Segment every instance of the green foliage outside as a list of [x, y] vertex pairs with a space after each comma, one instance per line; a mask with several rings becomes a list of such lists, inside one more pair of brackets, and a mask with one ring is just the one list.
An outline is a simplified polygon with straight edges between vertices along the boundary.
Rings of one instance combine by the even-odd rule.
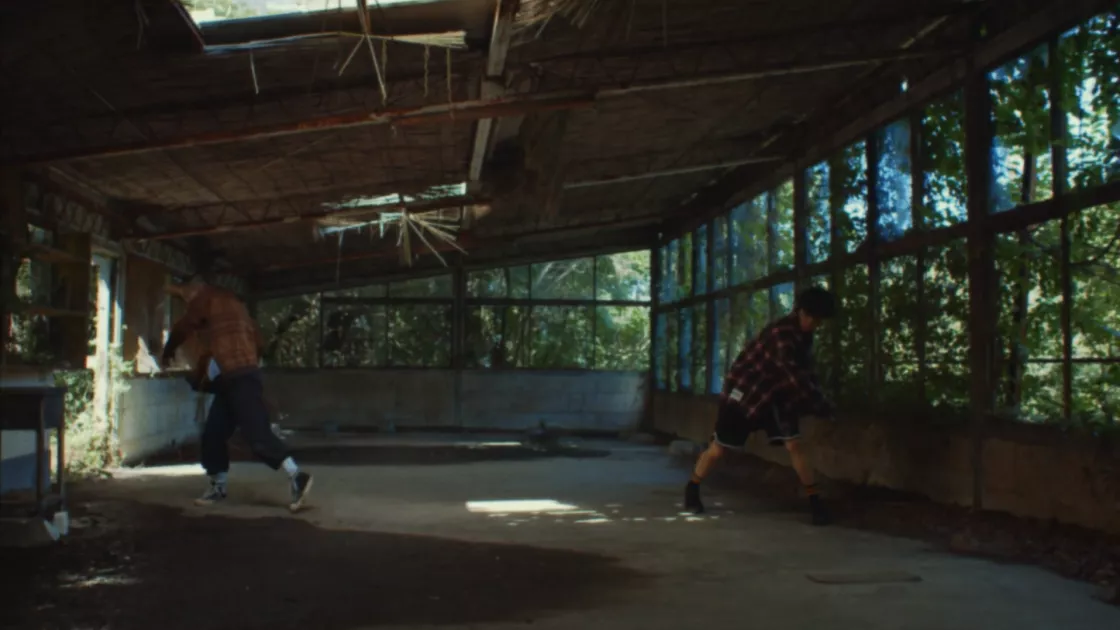
[[[650, 252], [635, 252], [472, 271], [466, 277], [467, 308], [464, 314], [464, 365], [473, 368], [644, 370], [649, 366], [650, 325], [649, 306], [619, 302], [646, 303], [650, 300]], [[452, 364], [453, 286], [450, 274], [377, 285], [266, 301], [258, 303], [257, 316], [268, 346], [264, 362], [279, 367], [318, 367], [321, 354], [323, 367], [448, 367]]]
[[[996, 413], [1029, 422], [1070, 422], [1081, 427], [1115, 427], [1120, 419], [1120, 202], [1077, 210], [1068, 217], [1068, 260], [1063, 251], [1061, 221], [1040, 224], [1019, 232], [996, 235], [993, 250], [999, 300], [994, 364]], [[959, 417], [969, 409], [969, 319], [967, 241], [961, 239], [911, 255], [879, 261], [879, 309], [871, 313], [871, 275], [867, 265], [856, 265], [812, 282], [833, 288], [842, 301], [840, 317], [816, 336], [816, 358], [822, 381], [842, 407], [855, 411], [876, 402], [942, 419]], [[1059, 59], [1051, 59], [1045, 45], [990, 72], [993, 126], [991, 202], [993, 213], [1048, 199], [1061, 192], [1085, 189], [1120, 180], [1120, 20], [1115, 13], [1093, 19], [1059, 39]], [[957, 92], [926, 105], [918, 119], [922, 170], [912, 179], [909, 121], [904, 119], [875, 132], [879, 237], [890, 241], [914, 229], [929, 230], [957, 225], [967, 219], [963, 97]], [[806, 251], [809, 264], [856, 251], [869, 235], [867, 149], [861, 141], [806, 169]], [[732, 209], [715, 230], [727, 220], [730, 286], [745, 285], [782, 269], [788, 220], [782, 211], [785, 186]], [[709, 376], [709, 391], [718, 391], [718, 380], [743, 343], [765, 321], [785, 310], [788, 298], [762, 290], [713, 299], [716, 347], [712, 363], [721, 373]], [[658, 354], [655, 377], [660, 388], [699, 390], [681, 366], [694, 366], [707, 350], [692, 337], [701, 310], [691, 307], [671, 308], [657, 315]], [[692, 237], [685, 235], [662, 248], [661, 271], [676, 270], [659, 297], [663, 304], [681, 301], [689, 284], [672, 257], [686, 251]], [[1067, 268], [1072, 282], [1070, 317], [1072, 399], [1067, 413], [1064, 398], [1064, 341], [1062, 277]], [[1051, 97], [1062, 99], [1067, 139], [1061, 143], [1051, 124]], [[1053, 147], [1064, 147], [1069, 176], [1056, 186]], [[873, 332], [878, 338], [877, 374], [871, 373]], [[1060, 93], [1049, 93], [1055, 75]], [[676, 353], [691, 352], [691, 362]]]

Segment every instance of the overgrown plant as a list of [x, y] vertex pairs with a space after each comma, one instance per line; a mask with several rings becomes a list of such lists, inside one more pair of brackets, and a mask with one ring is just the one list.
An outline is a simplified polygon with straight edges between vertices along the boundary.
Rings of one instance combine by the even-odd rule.
[[94, 403], [96, 380], [94, 370], [55, 371], [55, 383], [68, 388], [64, 400], [66, 431], [65, 471], [70, 478], [82, 478], [98, 475], [120, 463], [120, 452], [117, 432], [113, 422], [114, 412], [122, 395], [131, 388], [127, 376], [133, 372], [134, 362], [124, 360], [119, 347], [112, 347], [109, 353], [109, 375], [107, 381], [107, 406], [99, 410]]

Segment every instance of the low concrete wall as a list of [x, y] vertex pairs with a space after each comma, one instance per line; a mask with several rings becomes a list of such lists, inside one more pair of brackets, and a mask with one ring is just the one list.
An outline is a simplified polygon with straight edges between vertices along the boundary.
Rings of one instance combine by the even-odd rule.
[[[1025, 517], [1056, 520], [1120, 534], [1120, 445], [1097, 439], [1068, 437], [1052, 427], [1026, 425], [992, 426], [984, 446], [984, 508]], [[930, 427], [901, 418], [888, 420], [842, 419], [836, 422], [809, 422], [801, 430], [812, 449], [814, 466], [828, 478], [921, 493], [938, 502], [965, 505], [972, 503], [973, 475], [971, 439], [965, 430]], [[713, 397], [695, 397], [659, 392], [652, 396], [653, 424], [658, 430], [703, 443], [709, 439], [716, 416], [716, 403]], [[789, 465], [785, 450], [767, 445], [761, 434], [754, 435], [746, 450], [769, 461]]]
[[308, 371], [268, 370], [265, 379], [265, 393], [285, 416], [285, 429], [318, 429], [329, 423], [341, 427], [376, 429], [392, 425], [410, 428], [459, 427], [477, 429], [524, 430], [544, 422], [553, 427], [575, 430], [620, 431], [635, 429], [642, 423], [647, 407], [647, 377], [645, 373], [582, 373], [507, 371], [402, 370], [330, 370]]
[[197, 441], [201, 427], [196, 420], [201, 408], [203, 415], [210, 404], [210, 396], [199, 397], [181, 377], [137, 377], [129, 381], [130, 389], [121, 396], [119, 433], [120, 445], [125, 464], [133, 464], [141, 461], [145, 458], [177, 445]]

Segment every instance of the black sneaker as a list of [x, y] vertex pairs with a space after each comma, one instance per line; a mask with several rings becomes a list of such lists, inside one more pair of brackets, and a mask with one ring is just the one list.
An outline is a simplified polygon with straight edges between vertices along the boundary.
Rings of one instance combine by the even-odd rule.
[[685, 509], [695, 514], [699, 514], [704, 512], [704, 507], [701, 501], [700, 494], [700, 488], [699, 484], [690, 481], [686, 487], [684, 505]]
[[291, 500], [289, 508], [292, 513], [297, 512], [302, 506], [312, 486], [313, 479], [311, 475], [301, 471], [291, 480]]
[[812, 524], [816, 526], [825, 526], [831, 524], [831, 519], [822, 499], [819, 495], [814, 495], [809, 497], [810, 507], [812, 518]]

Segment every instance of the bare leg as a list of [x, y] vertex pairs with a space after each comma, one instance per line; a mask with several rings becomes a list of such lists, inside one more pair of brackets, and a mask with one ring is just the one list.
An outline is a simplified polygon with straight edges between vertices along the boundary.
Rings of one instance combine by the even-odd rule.
[[708, 448], [700, 456], [695, 466], [692, 478], [692, 483], [699, 483], [706, 478], [713, 468], [724, 455], [725, 449], [716, 441], [712, 440]]
[[809, 499], [813, 525], [828, 525], [830, 519], [816, 487], [814, 471], [800, 439], [787, 440], [785, 445], [790, 455], [791, 463], [804, 487]]
[[686, 509], [698, 514], [704, 512], [704, 507], [700, 498], [699, 485], [723, 456], [725, 449], [713, 439], [706, 450], [700, 455], [691, 478], [686, 487], [684, 504]]
[[813, 468], [799, 438], [795, 438], [785, 442], [785, 446], [790, 456], [792, 465], [798, 476], [802, 484], [808, 489], [815, 488], [815, 478]]

